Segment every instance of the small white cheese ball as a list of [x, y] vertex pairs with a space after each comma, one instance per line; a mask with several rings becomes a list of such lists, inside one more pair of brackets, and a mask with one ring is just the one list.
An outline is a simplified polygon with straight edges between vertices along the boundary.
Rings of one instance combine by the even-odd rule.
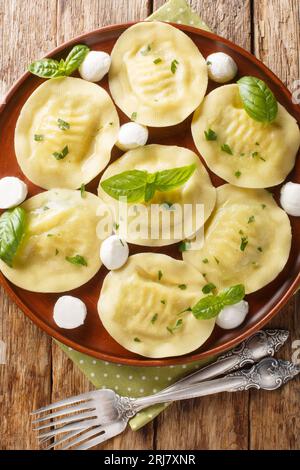
[[16, 177], [5, 177], [0, 180], [0, 209], [6, 209], [14, 207], [22, 203], [26, 199], [28, 191], [27, 185], [23, 181]]
[[233, 305], [227, 306], [221, 311], [217, 317], [216, 324], [223, 329], [232, 329], [237, 327], [244, 322], [249, 310], [249, 305], [247, 301], [243, 300]]
[[54, 307], [53, 316], [55, 322], [60, 328], [67, 329], [73, 329], [83, 325], [87, 314], [86, 304], [78, 298], [69, 295], [65, 295], [60, 297], [56, 302]]
[[282, 207], [288, 215], [296, 216], [300, 216], [300, 184], [295, 183], [291, 182], [287, 182], [281, 189], [280, 202]]
[[235, 62], [232, 57], [222, 52], [218, 52], [210, 55], [205, 59], [208, 65], [208, 74], [210, 79], [218, 83], [225, 83], [232, 80], [237, 74], [238, 68]]
[[119, 130], [118, 137], [116, 144], [120, 149], [125, 151], [137, 148], [137, 147], [144, 146], [147, 142], [149, 134], [148, 128], [144, 126], [134, 122], [129, 122], [122, 125]]
[[79, 68], [79, 73], [83, 79], [92, 82], [98, 82], [108, 73], [111, 63], [111, 59], [110, 55], [105, 52], [101, 51], [89, 51]]
[[129, 254], [129, 248], [125, 240], [121, 239], [118, 235], [112, 235], [104, 240], [100, 248], [100, 257], [101, 261], [106, 268], [110, 270], [114, 270], [118, 269], [124, 265], [127, 261]]

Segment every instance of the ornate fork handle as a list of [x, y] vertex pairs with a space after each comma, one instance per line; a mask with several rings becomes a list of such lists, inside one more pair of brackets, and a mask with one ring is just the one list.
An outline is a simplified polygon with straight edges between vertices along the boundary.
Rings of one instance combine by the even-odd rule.
[[215, 362], [188, 376], [178, 381], [173, 385], [163, 390], [161, 393], [167, 393], [172, 390], [176, 390], [184, 386], [193, 384], [216, 377], [223, 375], [226, 373], [239, 369], [247, 365], [251, 365], [265, 357], [274, 355], [286, 341], [289, 335], [289, 332], [285, 330], [266, 330], [262, 331], [259, 331], [240, 344], [240, 345], [221, 356]]
[[192, 398], [209, 395], [222, 392], [232, 392], [246, 390], [250, 388], [269, 390], [274, 390], [290, 380], [300, 372], [300, 367], [288, 361], [277, 360], [269, 357], [262, 360], [247, 371], [237, 371], [222, 378], [201, 383], [177, 390], [173, 390], [163, 393], [158, 393], [154, 395], [130, 400], [123, 409], [128, 414], [125, 416], [132, 415], [146, 407], [156, 404], [165, 402], [182, 400]]

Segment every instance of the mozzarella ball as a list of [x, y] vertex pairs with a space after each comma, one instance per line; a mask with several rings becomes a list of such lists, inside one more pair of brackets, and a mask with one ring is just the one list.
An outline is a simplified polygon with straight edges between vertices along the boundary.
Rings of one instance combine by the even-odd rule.
[[237, 327], [243, 323], [249, 310], [249, 303], [243, 300], [233, 305], [227, 306], [221, 311], [217, 317], [216, 324], [223, 329], [232, 329]]
[[16, 177], [5, 177], [0, 180], [0, 209], [6, 209], [14, 207], [22, 203], [26, 199], [28, 191], [27, 185], [23, 181]]
[[148, 132], [148, 128], [144, 126], [134, 122], [128, 122], [120, 127], [118, 137], [117, 143], [116, 144], [120, 149], [125, 151], [137, 148], [137, 147], [144, 146], [147, 142], [149, 133]]
[[125, 240], [121, 239], [118, 235], [112, 235], [103, 241], [100, 248], [100, 258], [103, 264], [106, 268], [110, 270], [114, 270], [118, 269], [124, 265], [127, 261], [129, 254], [129, 249], [127, 244]]
[[218, 83], [225, 83], [232, 80], [237, 74], [238, 68], [235, 62], [232, 57], [222, 52], [218, 52], [210, 55], [206, 58], [206, 60], [208, 67], [208, 74], [210, 79]]
[[104, 52], [100, 51], [89, 51], [79, 68], [79, 73], [83, 79], [92, 82], [98, 82], [108, 73], [111, 63], [111, 59], [110, 55]]
[[300, 216], [300, 184], [295, 183], [291, 182], [287, 182], [281, 189], [280, 202], [282, 207], [288, 215], [296, 216]]
[[67, 329], [73, 329], [83, 325], [87, 314], [86, 304], [78, 298], [69, 295], [65, 295], [60, 297], [55, 304], [54, 308], [53, 317], [55, 322], [60, 328]]

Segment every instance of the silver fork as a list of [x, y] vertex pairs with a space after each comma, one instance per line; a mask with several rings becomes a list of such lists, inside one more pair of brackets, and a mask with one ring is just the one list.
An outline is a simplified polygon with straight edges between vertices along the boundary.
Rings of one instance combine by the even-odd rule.
[[[92, 404], [94, 400], [103, 400], [104, 407], [107, 395], [107, 391], [101, 389], [100, 391], [87, 393], [61, 401], [35, 411], [33, 414], [48, 413], [33, 422], [40, 425], [35, 429], [40, 431], [40, 443], [44, 443], [48, 440], [62, 433], [66, 433], [60, 440], [56, 440], [48, 446], [49, 449], [72, 438], [80, 434], [84, 431], [89, 433], [93, 432], [95, 422], [91, 416], [91, 412], [96, 412]], [[242, 367], [247, 364], [252, 364], [264, 357], [272, 355], [284, 344], [288, 337], [289, 333], [285, 330], [268, 330], [257, 332], [246, 340], [239, 346], [219, 357], [216, 362], [180, 380], [175, 384], [160, 392], [160, 395], [176, 390], [201, 381], [221, 375], [225, 373]], [[48, 427], [62, 425], [62, 427], [46, 431]], [[51, 412], [55, 409], [65, 407], [58, 411]], [[102, 422], [105, 422], [105, 418], [102, 413]], [[110, 437], [107, 429], [107, 439]]]
[[[245, 390], [252, 388], [268, 390], [275, 390], [296, 376], [300, 371], [300, 367], [288, 361], [283, 361], [269, 357], [263, 359], [249, 370], [240, 370], [217, 379], [187, 386], [177, 390], [171, 390], [145, 397], [137, 398], [121, 397], [111, 390], [104, 390], [92, 392], [76, 397], [64, 400], [64, 405], [78, 403], [72, 409], [82, 413], [78, 415], [73, 415], [71, 427], [67, 429], [68, 423], [64, 428], [64, 432], [70, 431], [61, 439], [52, 444], [49, 448], [62, 443], [68, 440], [63, 449], [85, 450], [95, 446], [119, 434], [124, 431], [130, 418], [143, 409], [153, 405], [203, 396], [224, 392], [233, 392]], [[50, 433], [51, 437], [62, 432], [60, 427]], [[49, 432], [41, 436], [49, 438]], [[46, 406], [43, 411], [50, 410]], [[66, 408], [63, 412], [68, 412]]]

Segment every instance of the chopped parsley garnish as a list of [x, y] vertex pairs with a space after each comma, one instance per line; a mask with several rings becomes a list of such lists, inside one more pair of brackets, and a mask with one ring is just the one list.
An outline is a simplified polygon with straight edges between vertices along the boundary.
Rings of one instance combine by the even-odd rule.
[[252, 157], [254, 158], [260, 155], [259, 154], [257, 151], [252, 153]]
[[140, 51], [141, 54], [145, 56], [146, 55], [151, 51], [151, 46], [148, 44], [145, 48]]
[[262, 209], [265, 209], [266, 208], [266, 204], [261, 204]]
[[266, 159], [260, 156], [259, 159], [265, 162], [266, 160]]
[[137, 112], [133, 112], [131, 116], [131, 120], [134, 121], [137, 119]]
[[119, 228], [119, 224], [114, 222], [113, 225], [114, 230], [118, 230]]
[[209, 129], [204, 131], [205, 137], [207, 141], [213, 141], [217, 140], [217, 135], [213, 130], [209, 128]]
[[251, 215], [248, 220], [248, 224], [249, 224], [255, 221], [255, 216], [253, 215]]
[[76, 255], [72, 257], [68, 257], [68, 255], [65, 259], [72, 264], [76, 265], [87, 266], [87, 262], [85, 258], [83, 256], [79, 255]]
[[49, 207], [48, 206], [44, 206], [43, 209], [43, 211], [45, 211], [49, 210]]
[[58, 255], [59, 251], [57, 248], [55, 251], [55, 255]]
[[243, 251], [244, 251], [246, 247], [248, 244], [248, 237], [246, 236], [242, 237], [241, 236], [240, 250]]
[[178, 285], [178, 288], [182, 290], [186, 290], [187, 289], [187, 285], [185, 284], [182, 284]]
[[80, 188], [81, 198], [84, 198], [85, 196], [85, 186], [83, 183]]
[[162, 271], [160, 269], [158, 272], [158, 280], [160, 281], [162, 279], [163, 275]]
[[259, 252], [263, 252], [263, 251], [262, 247], [258, 246], [260, 247], [257, 247], [257, 249]]
[[136, 342], [141, 342], [141, 340], [137, 337], [135, 337], [134, 340]]
[[239, 234], [241, 235], [245, 235], [244, 234], [243, 230], [239, 230]]
[[258, 146], [261, 144], [259, 142], [255, 142], [255, 145]]
[[164, 305], [166, 304], [166, 300], [164, 299], [163, 298], [160, 302]]
[[179, 245], [179, 250], [180, 252], [184, 252], [189, 250], [191, 246], [191, 243], [190, 242], [182, 241]]
[[44, 139], [44, 135], [42, 134], [34, 134], [34, 140], [37, 141], [43, 141]]
[[115, 124], [113, 122], [109, 122], [109, 125], [112, 126]]
[[209, 61], [206, 62], [206, 63], [208, 66], [213, 64]]
[[202, 292], [205, 294], [209, 294], [210, 293], [217, 288], [216, 287], [213, 283], [209, 283], [207, 284], [202, 288]]
[[70, 124], [62, 119], [60, 118], [58, 118], [57, 123], [58, 123], [58, 127], [62, 130], [66, 130], [70, 129]]
[[153, 61], [154, 64], [158, 64], [162, 62], [162, 59], [160, 58], [158, 58]]
[[54, 235], [52, 233], [48, 233], [47, 236], [48, 237], [52, 237]]
[[155, 313], [152, 318], [151, 321], [151, 322], [153, 325], [156, 321], [158, 317], [158, 315], [159, 314]]
[[174, 75], [176, 73], [177, 67], [179, 64], [179, 62], [175, 59], [174, 59], [171, 64], [171, 71]]
[[218, 265], [220, 262], [218, 258], [214, 257], [215, 260]]
[[238, 179], [240, 177], [242, 173], [239, 171], [239, 170], [235, 172], [235, 175]]
[[209, 260], [206, 258], [205, 258], [201, 261], [205, 264], [209, 263]]
[[222, 151], [230, 155], [234, 155], [233, 154], [231, 147], [227, 144], [226, 143], [222, 145], [221, 148]]
[[66, 145], [62, 150], [61, 152], [55, 152], [52, 154], [57, 160], [61, 160], [65, 158], [69, 152], [68, 146]]
[[172, 334], [174, 334], [174, 330], [175, 332], [179, 327], [183, 325], [183, 321], [182, 319], [178, 319], [176, 322], [175, 326], [171, 327], [172, 326], [167, 326], [166, 329]]

